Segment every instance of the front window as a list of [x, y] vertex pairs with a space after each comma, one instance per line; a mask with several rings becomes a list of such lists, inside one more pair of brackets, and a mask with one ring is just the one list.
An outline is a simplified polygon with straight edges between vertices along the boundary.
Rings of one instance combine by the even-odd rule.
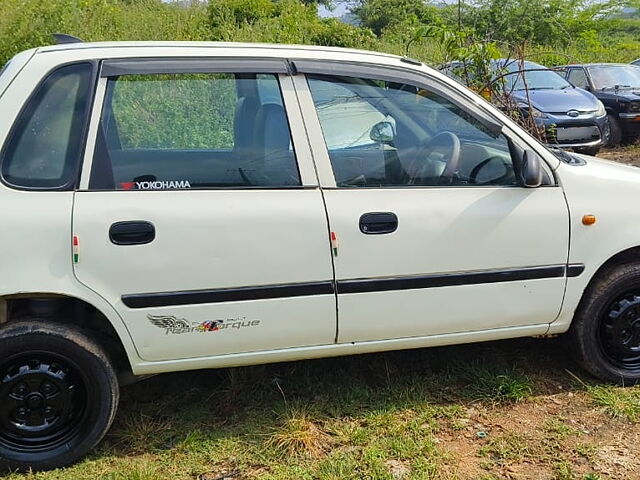
[[337, 186], [351, 187], [428, 186], [448, 185], [463, 186], [491, 185], [512, 186], [517, 185], [507, 139], [504, 135], [492, 132], [470, 114], [439, 94], [413, 85], [361, 78], [308, 75], [308, 81], [328, 150]]
[[593, 84], [596, 89], [601, 89], [636, 88], [640, 87], [640, 67], [630, 65], [626, 66], [621, 65], [619, 66], [595, 66], [589, 67], [589, 71]]
[[571, 68], [568, 75], [568, 79], [571, 83], [577, 87], [584, 88], [588, 86], [588, 81], [585, 72], [583, 68]]

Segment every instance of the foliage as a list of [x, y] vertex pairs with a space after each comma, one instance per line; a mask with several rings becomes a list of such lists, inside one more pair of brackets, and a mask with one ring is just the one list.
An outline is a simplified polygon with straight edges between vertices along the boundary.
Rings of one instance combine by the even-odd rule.
[[528, 56], [539, 63], [558, 64], [579, 61], [630, 61], [640, 56], [640, 18], [631, 14], [619, 15], [622, 0], [595, 2], [591, 0], [480, 0], [462, 3], [459, 18], [457, 5], [444, 5], [422, 0], [354, 0], [349, 3], [361, 26], [348, 25], [336, 19], [319, 18], [317, 11], [317, 2], [330, 6], [332, 2], [305, 0], [210, 0], [209, 4], [195, 0], [164, 2], [160, 0], [2, 0], [3, 14], [0, 18], [0, 64], [23, 49], [52, 43], [51, 32], [69, 33], [88, 41], [117, 40], [210, 40], [300, 43], [362, 48], [405, 55], [407, 42], [411, 42], [410, 55], [436, 66], [451, 57], [439, 34], [421, 35], [416, 39], [416, 31], [426, 26], [454, 31], [467, 38], [462, 43], [472, 56], [494, 55], [496, 45], [501, 56], [507, 54], [515, 43], [526, 41]]
[[62, 32], [77, 36], [88, 41], [123, 40], [208, 40], [210, 35], [205, 6], [198, 2], [185, 6], [164, 3], [160, 0], [138, 0], [131, 2], [119, 0], [2, 0], [2, 15], [0, 15], [0, 64], [4, 62], [17, 53], [26, 49], [53, 43], [51, 33]]
[[514, 44], [525, 42], [544, 45], [561, 46], [569, 44], [571, 40], [588, 31], [599, 31], [606, 23], [605, 18], [622, 7], [621, 0], [611, 0], [594, 3], [589, 0], [480, 0], [476, 6], [464, 8], [464, 23], [474, 26], [480, 36]]
[[414, 25], [440, 23], [441, 19], [439, 9], [435, 6], [428, 3], [423, 0], [361, 0], [352, 8], [352, 12], [359, 18], [362, 26], [369, 28], [377, 34], [381, 34], [383, 30], [397, 25], [409, 23]]

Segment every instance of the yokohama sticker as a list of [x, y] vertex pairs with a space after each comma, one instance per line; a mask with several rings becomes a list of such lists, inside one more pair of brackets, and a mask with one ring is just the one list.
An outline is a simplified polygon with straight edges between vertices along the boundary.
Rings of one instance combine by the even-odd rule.
[[171, 180], [167, 181], [145, 181], [123, 182], [119, 183], [120, 189], [125, 190], [155, 190], [178, 189], [187, 189], [191, 188], [190, 182], [187, 180]]
[[185, 319], [177, 317], [173, 315], [154, 315], [148, 314], [147, 317], [153, 325], [164, 330], [166, 335], [172, 334], [174, 335], [188, 333], [201, 333], [216, 332], [224, 330], [238, 330], [250, 327], [256, 327], [260, 325], [260, 320], [248, 320], [244, 317], [231, 318], [225, 319], [209, 320], [201, 322], [190, 322]]

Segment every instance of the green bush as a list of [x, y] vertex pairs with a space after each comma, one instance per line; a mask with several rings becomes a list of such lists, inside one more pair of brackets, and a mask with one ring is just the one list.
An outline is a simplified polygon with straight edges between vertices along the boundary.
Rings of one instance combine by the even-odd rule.
[[[422, 0], [357, 0], [355, 12], [360, 16], [362, 26], [348, 25], [337, 20], [319, 18], [314, 1], [290, 0], [210, 0], [209, 4], [194, 0], [166, 3], [161, 0], [2, 0], [2, 12], [0, 19], [0, 64], [24, 49], [53, 43], [50, 35], [55, 32], [69, 33], [88, 41], [127, 40], [209, 40], [288, 43], [362, 48], [403, 55], [417, 28], [426, 25], [442, 25], [457, 29], [457, 6], [451, 5], [440, 8]], [[467, 2], [460, 19], [466, 29], [473, 25], [479, 38], [498, 41], [503, 54], [507, 54], [513, 41], [526, 39], [527, 43], [526, 53], [532, 60], [545, 64], [593, 61], [612, 61], [627, 62], [640, 57], [640, 19], [602, 14], [614, 11], [613, 2], [599, 2], [591, 6], [586, 0], [479, 0], [471, 6]], [[441, 63], [447, 55], [436, 38], [422, 38], [411, 44], [408, 54], [433, 65]]]

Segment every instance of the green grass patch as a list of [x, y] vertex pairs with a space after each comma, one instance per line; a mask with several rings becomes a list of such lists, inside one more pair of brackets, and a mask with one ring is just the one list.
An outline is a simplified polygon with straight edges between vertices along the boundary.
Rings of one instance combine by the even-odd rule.
[[587, 391], [595, 404], [603, 408], [605, 412], [615, 418], [622, 419], [635, 423], [640, 421], [640, 387], [620, 388], [608, 385], [588, 385]]

